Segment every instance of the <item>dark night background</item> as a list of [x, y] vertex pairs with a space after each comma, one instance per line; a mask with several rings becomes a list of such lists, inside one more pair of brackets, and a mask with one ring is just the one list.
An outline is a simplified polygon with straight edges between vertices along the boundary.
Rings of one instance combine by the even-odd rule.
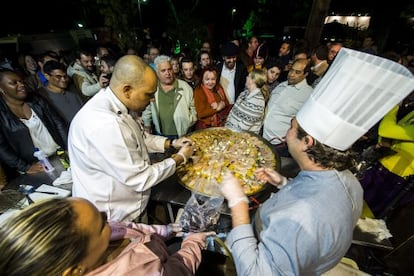
[[[194, 3], [198, 2], [197, 8], [191, 12], [191, 16], [213, 31], [214, 39], [221, 41], [229, 38], [233, 30], [242, 28], [251, 11], [263, 8], [263, 3], [270, 12], [258, 20], [265, 23], [269, 26], [258, 31], [281, 36], [284, 26], [306, 26], [313, 0], [299, 0], [295, 1], [281, 0], [249, 0], [245, 1], [229, 0], [148, 0], [141, 4], [141, 11], [143, 27], [149, 26], [154, 36], [158, 35], [163, 31], [174, 29], [180, 32], [186, 32], [190, 26], [183, 24], [179, 27], [174, 26], [174, 19], [170, 8], [172, 2], [180, 18], [180, 11], [191, 8]], [[76, 29], [77, 22], [82, 22], [88, 30], [104, 26], [103, 17], [96, 7], [96, 3], [111, 0], [81, 0], [61, 1], [44, 0], [42, 1], [8, 1], [0, 18], [0, 37], [19, 34], [23, 35], [54, 32], [61, 32]], [[381, 32], [387, 28], [391, 28], [391, 33], [387, 35], [387, 40], [400, 41], [406, 44], [411, 44], [414, 36], [413, 23], [409, 24], [404, 20], [399, 18], [401, 13], [411, 13], [413, 17], [413, 2], [408, 0], [395, 0], [391, 2], [383, 3], [372, 0], [331, 0], [329, 13], [334, 12], [344, 14], [359, 13], [372, 15], [371, 26], [372, 32], [384, 36]], [[131, 29], [142, 29], [136, 12], [134, 17], [129, 18], [128, 24]], [[231, 11], [235, 7], [237, 11], [232, 18]], [[137, 0], [131, 0], [135, 9]]]
[[[87, 8], [97, 2], [96, 0], [85, 1], [77, 0], [66, 1], [48, 0], [41, 1], [7, 1], [7, 7], [0, 18], [1, 28], [0, 35], [20, 33], [47, 32], [51, 30], [61, 30], [72, 29], [76, 27], [76, 22], [84, 20]], [[231, 8], [236, 7], [238, 12], [233, 21], [237, 21], [248, 14], [250, 10], [254, 8], [256, 1], [216, 0], [199, 0], [199, 4], [194, 16], [202, 19], [206, 24], [213, 23], [222, 24], [222, 28], [231, 23]], [[309, 10], [312, 4], [312, 0], [286, 1], [268, 0], [269, 4], [274, 7], [273, 16], [270, 18], [264, 18], [260, 20], [269, 20], [275, 22], [275, 25], [288, 25], [302, 15], [305, 26], [307, 19]], [[167, 23], [166, 16], [169, 12], [168, 0], [148, 0], [146, 4], [141, 4], [142, 14], [144, 25], [148, 25], [156, 29], [162, 29]], [[345, 1], [339, 0], [332, 0], [330, 10], [337, 12], [372, 12], [378, 5], [376, 1], [370, 0], [366, 1], [350, 0]], [[92, 28], [101, 26], [103, 22], [102, 17], [97, 10], [94, 13], [86, 15], [89, 24], [86, 27]], [[181, 8], [190, 7], [195, 1], [188, 0], [172, 1], [178, 11]], [[137, 25], [139, 21], [137, 17], [136, 21]]]

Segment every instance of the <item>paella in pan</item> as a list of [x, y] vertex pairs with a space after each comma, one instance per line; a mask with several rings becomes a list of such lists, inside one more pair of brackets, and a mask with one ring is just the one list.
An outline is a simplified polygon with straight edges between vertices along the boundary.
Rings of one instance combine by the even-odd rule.
[[255, 134], [248, 132], [239, 132], [223, 127], [215, 127], [196, 131], [187, 135], [194, 143], [196, 149], [194, 154], [190, 161], [185, 164], [181, 164], [177, 169], [177, 175], [182, 185], [191, 190], [208, 195], [215, 195], [222, 180], [223, 173], [228, 170], [234, 174], [240, 181], [246, 195], [252, 195], [262, 190], [265, 184], [257, 179], [254, 173], [257, 168], [262, 167], [269, 167], [277, 169], [277, 157], [267, 142], [261, 137]]

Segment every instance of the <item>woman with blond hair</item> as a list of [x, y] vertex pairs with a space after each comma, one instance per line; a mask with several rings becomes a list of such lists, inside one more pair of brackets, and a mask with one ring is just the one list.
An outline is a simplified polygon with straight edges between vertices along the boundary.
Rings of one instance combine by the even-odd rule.
[[240, 94], [232, 108], [227, 119], [225, 126], [236, 130], [249, 131], [259, 134], [263, 123], [265, 111], [266, 103], [269, 97], [269, 93], [267, 83], [267, 74], [266, 70], [258, 69], [253, 69], [246, 78], [246, 90]]
[[[0, 275], [16, 276], [23, 275], [39, 276], [48, 275], [62, 275], [67, 276], [86, 275], [193, 275], [201, 262], [201, 250], [205, 248], [207, 236], [214, 234], [214, 232], [193, 233], [187, 236], [181, 244], [181, 249], [174, 253], [170, 254], [164, 240], [175, 235], [181, 229], [175, 225], [151, 225], [132, 223], [123, 223], [107, 222], [106, 213], [100, 211], [91, 203], [84, 198], [57, 198], [41, 201], [31, 205], [6, 221], [0, 229]], [[108, 250], [110, 240], [131, 239], [128, 245], [117, 256], [113, 250], [110, 256]]]

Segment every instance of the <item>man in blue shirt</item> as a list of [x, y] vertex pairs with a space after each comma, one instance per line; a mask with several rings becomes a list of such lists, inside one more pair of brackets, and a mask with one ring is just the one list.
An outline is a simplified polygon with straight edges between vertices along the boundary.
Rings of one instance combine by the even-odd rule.
[[353, 230], [361, 214], [363, 202], [363, 190], [356, 177], [348, 170], [352, 165], [352, 155], [349, 150], [354, 142], [363, 135], [395, 105], [411, 92], [414, 86], [414, 76], [403, 66], [359, 51], [343, 48], [338, 54], [327, 73], [292, 120], [286, 134], [286, 141], [289, 152], [301, 170], [297, 176], [288, 182], [286, 178], [270, 168], [260, 168], [255, 172], [258, 180], [277, 186], [280, 190], [264, 202], [256, 213], [252, 225], [250, 221], [248, 201], [238, 180], [229, 173], [224, 173], [221, 188], [231, 210], [233, 228], [227, 237], [227, 242], [232, 252], [238, 275], [320, 275], [334, 267], [346, 253], [352, 242]]
[[324, 152], [329, 149], [335, 151], [319, 142], [303, 130], [299, 125], [296, 119], [293, 119], [286, 136], [286, 140], [290, 153], [301, 169], [298, 175], [287, 184], [286, 178], [269, 168], [262, 168], [257, 171], [258, 178], [277, 186], [280, 190], [263, 203], [257, 212], [253, 224], [250, 224], [248, 200], [242, 191], [239, 182], [231, 175], [225, 175], [223, 179], [223, 194], [228, 200], [228, 205], [231, 209], [233, 229], [227, 237], [227, 242], [231, 249], [236, 266], [238, 275], [319, 275], [336, 265], [345, 254], [351, 243], [354, 228], [362, 210], [363, 192], [359, 182], [351, 172], [345, 168], [350, 167], [350, 158], [345, 154], [335, 153], [328, 158]]

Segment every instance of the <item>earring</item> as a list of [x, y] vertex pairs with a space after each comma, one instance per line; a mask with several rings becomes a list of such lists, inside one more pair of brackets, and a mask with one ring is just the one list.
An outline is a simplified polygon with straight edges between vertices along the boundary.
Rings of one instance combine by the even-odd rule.
[[5, 95], [5, 92], [2, 90], [0, 90], [0, 93], [4, 95]]

